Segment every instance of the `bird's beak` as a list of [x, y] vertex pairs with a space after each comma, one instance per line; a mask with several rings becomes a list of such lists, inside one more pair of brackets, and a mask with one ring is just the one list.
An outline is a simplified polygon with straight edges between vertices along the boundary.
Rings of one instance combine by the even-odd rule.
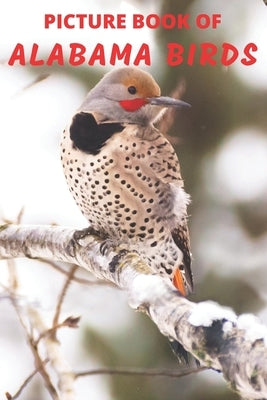
[[187, 107], [191, 107], [191, 105], [190, 104], [178, 99], [176, 99], [169, 97], [163, 96], [159, 96], [157, 97], [153, 97], [147, 98], [147, 102], [152, 105], [160, 106], [165, 107], [174, 107], [178, 108]]

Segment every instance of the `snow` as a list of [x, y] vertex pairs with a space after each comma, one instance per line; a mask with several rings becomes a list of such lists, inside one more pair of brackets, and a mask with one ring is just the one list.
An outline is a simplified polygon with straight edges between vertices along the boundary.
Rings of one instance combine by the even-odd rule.
[[[198, 303], [194, 306], [192, 311], [188, 319], [189, 323], [195, 326], [202, 326], [207, 327], [211, 326], [214, 321], [219, 320], [225, 319], [231, 322], [236, 322], [236, 315], [232, 309], [227, 307], [223, 307], [212, 301], [206, 301]], [[229, 328], [229, 326], [226, 326], [226, 329]]]
[[164, 280], [161, 276], [140, 274], [135, 277], [132, 283], [129, 303], [131, 307], [135, 309], [146, 303], [151, 303], [154, 299], [158, 299], [163, 298], [166, 294], [166, 285], [168, 282]]
[[267, 327], [260, 322], [259, 318], [258, 318], [252, 314], [243, 314], [237, 317], [233, 310], [227, 307], [223, 307], [212, 301], [204, 301], [206, 302], [201, 302], [195, 305], [189, 317], [188, 322], [195, 326], [210, 327], [214, 321], [219, 320], [226, 320], [223, 325], [223, 332], [226, 333], [230, 332], [235, 324], [236, 328], [245, 331], [245, 339], [254, 342], [257, 340], [264, 340], [265, 345], [267, 345]]
[[245, 330], [245, 338], [253, 342], [257, 340], [263, 339], [266, 346], [267, 344], [267, 327], [263, 325], [257, 317], [252, 314], [243, 314], [238, 317], [237, 322], [237, 328], [244, 330]]
[[222, 330], [223, 328], [223, 332], [227, 334], [227, 333], [231, 331], [233, 327], [233, 323], [230, 321], [226, 321], [223, 325]]

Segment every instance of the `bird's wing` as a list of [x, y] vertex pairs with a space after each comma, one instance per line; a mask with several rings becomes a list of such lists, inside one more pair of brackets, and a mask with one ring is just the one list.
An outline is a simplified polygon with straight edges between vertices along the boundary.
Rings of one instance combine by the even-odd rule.
[[191, 293], [193, 290], [193, 277], [191, 267], [191, 263], [190, 242], [188, 228], [186, 221], [180, 225], [172, 231], [172, 236], [174, 241], [179, 248], [183, 254], [183, 261], [181, 265], [177, 269], [174, 276], [173, 282], [174, 284], [180, 292], [182, 291], [184, 295]]
[[[184, 194], [183, 187], [183, 181], [181, 176], [179, 160], [172, 146], [166, 138], [162, 137], [162, 142], [157, 147], [157, 152], [154, 153], [152, 158], [153, 162], [152, 168], [161, 182], [165, 184], [165, 187], [169, 187], [171, 192], [176, 188], [180, 193]], [[182, 295], [186, 295], [193, 291], [193, 278], [191, 268], [191, 262], [190, 241], [186, 213], [184, 214], [179, 222], [172, 227], [171, 232], [174, 241], [183, 254], [183, 260], [182, 264], [178, 266], [174, 276], [173, 282]], [[179, 202], [178, 198], [174, 197], [174, 201]], [[175, 210], [176, 204], [174, 204], [173, 206]], [[185, 200], [189, 201], [189, 197]], [[179, 205], [177, 211], [179, 213]]]

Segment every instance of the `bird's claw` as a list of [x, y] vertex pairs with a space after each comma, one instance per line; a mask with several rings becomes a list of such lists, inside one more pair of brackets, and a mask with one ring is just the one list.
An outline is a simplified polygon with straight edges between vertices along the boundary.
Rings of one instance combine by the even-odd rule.
[[89, 226], [89, 227], [80, 230], [76, 230], [73, 235], [73, 239], [75, 242], [79, 242], [79, 240], [85, 238], [87, 236], [92, 235], [100, 237], [99, 231], [98, 233], [94, 228], [93, 228]]
[[103, 241], [100, 246], [100, 253], [104, 256], [106, 255], [116, 247], [116, 245], [112, 239], [107, 239]]
[[72, 237], [69, 242], [66, 248], [67, 253], [71, 256], [74, 257], [76, 252], [75, 250], [77, 245], [82, 238], [83, 240], [86, 236], [93, 235], [99, 237], [101, 237], [100, 236], [99, 232], [98, 232], [91, 227], [88, 227], [80, 230], [76, 230], [73, 234]]

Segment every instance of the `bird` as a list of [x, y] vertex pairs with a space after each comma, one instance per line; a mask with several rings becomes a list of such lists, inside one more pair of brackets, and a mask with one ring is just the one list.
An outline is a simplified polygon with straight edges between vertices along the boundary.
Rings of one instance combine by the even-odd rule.
[[188, 222], [187, 207], [191, 198], [185, 191], [178, 158], [174, 149], [168, 140], [155, 126], [163, 116], [168, 107], [184, 108], [190, 105], [184, 101], [161, 95], [160, 87], [151, 74], [139, 68], [127, 66], [114, 69], [104, 75], [102, 79], [91, 89], [63, 132], [61, 144], [61, 159], [67, 184], [78, 206], [88, 222], [91, 229], [108, 242], [108, 248], [125, 245], [129, 251], [136, 252], [147, 265], [152, 274], [158, 274], [164, 277], [168, 277], [181, 296], [186, 296], [193, 291], [193, 279], [191, 267], [191, 255]]

